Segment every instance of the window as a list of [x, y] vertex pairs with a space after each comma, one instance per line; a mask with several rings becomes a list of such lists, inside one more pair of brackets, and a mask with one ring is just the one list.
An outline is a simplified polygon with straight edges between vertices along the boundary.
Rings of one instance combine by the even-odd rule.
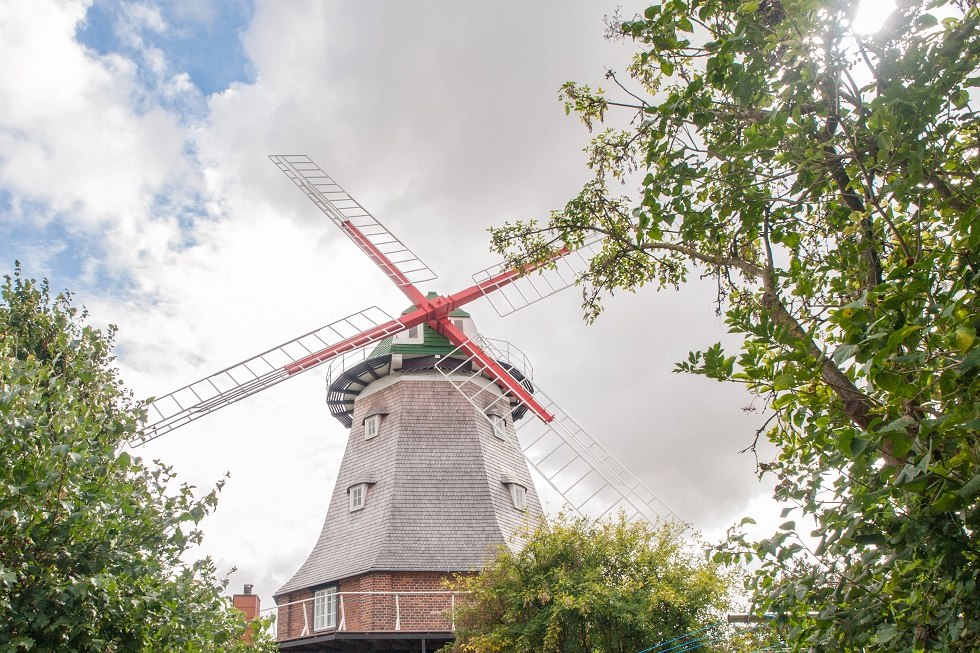
[[351, 486], [348, 491], [349, 495], [350, 510], [351, 512], [359, 510], [363, 508], [365, 504], [367, 491], [367, 483], [361, 483]]
[[424, 325], [419, 324], [408, 328], [408, 329], [397, 334], [393, 338], [393, 344], [424, 344]]
[[337, 623], [337, 587], [333, 586], [315, 591], [314, 596], [314, 630], [322, 630], [330, 628], [335, 628]]
[[366, 440], [373, 438], [379, 434], [381, 417], [380, 413], [365, 418], [364, 423], [364, 436]]
[[506, 420], [503, 416], [495, 415], [489, 415], [493, 428], [493, 434], [500, 439], [506, 439], [506, 427], [507, 425]]
[[522, 485], [515, 483], [510, 483], [508, 484], [510, 491], [511, 497], [515, 508], [524, 512], [527, 508], [526, 493], [526, 488]]

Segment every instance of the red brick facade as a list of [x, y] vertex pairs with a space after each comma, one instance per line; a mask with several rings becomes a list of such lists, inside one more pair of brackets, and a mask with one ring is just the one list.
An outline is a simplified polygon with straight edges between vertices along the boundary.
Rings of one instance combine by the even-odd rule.
[[[445, 584], [454, 574], [442, 572], [373, 572], [340, 580], [337, 613], [337, 628], [351, 632], [451, 632], [453, 628], [452, 613], [453, 599]], [[313, 590], [305, 589], [278, 596], [277, 637], [280, 641], [331, 632], [333, 628], [313, 633]], [[381, 592], [384, 594], [356, 594], [359, 592]], [[412, 594], [415, 592], [438, 592], [431, 594]]]

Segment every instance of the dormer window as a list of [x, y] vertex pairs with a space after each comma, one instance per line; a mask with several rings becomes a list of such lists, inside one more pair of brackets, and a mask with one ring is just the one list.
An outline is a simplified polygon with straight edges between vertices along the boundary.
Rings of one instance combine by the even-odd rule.
[[492, 414], [488, 416], [493, 427], [493, 435], [502, 440], [506, 438], [507, 431], [506, 428], [507, 424], [506, 419], [502, 416]]
[[393, 344], [424, 344], [424, 330], [423, 325], [420, 324], [410, 327], [406, 330], [394, 335], [392, 340]]
[[464, 334], [468, 338], [472, 338], [476, 336], [476, 331], [471, 317], [465, 316], [450, 316], [449, 320], [453, 326]]
[[367, 417], [364, 421], [364, 435], [366, 441], [375, 437], [379, 434], [382, 414], [378, 413]]
[[351, 486], [348, 490], [350, 511], [352, 512], [363, 509], [365, 505], [368, 486], [368, 483], [359, 483]]
[[527, 511], [526, 487], [517, 483], [507, 483], [508, 487], [510, 491], [511, 497], [514, 507], [518, 510], [523, 511]]

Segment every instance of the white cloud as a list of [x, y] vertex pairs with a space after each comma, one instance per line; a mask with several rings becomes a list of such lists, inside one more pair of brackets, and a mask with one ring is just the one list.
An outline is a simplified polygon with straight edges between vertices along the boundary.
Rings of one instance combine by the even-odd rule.
[[[129, 238], [142, 232], [155, 194], [168, 184], [186, 186], [183, 152], [185, 135], [175, 118], [159, 107], [137, 113], [131, 105], [136, 82], [134, 64], [118, 56], [96, 57], [73, 40], [74, 31], [84, 12], [84, 3], [13, 2], [0, 6], [0, 58], [11, 63], [0, 82], [0, 184], [14, 193], [49, 205], [49, 212], [21, 216], [42, 223], [61, 212], [69, 222], [93, 230], [107, 225], [109, 237]], [[126, 251], [119, 241], [115, 251]]]

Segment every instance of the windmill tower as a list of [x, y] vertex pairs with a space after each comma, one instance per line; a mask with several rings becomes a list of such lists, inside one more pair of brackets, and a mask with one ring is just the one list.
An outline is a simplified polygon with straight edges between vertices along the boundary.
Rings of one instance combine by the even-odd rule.
[[351, 430], [321, 535], [305, 563], [276, 593], [277, 637], [283, 650], [418, 651], [452, 638], [454, 595], [441, 584], [448, 575], [477, 570], [497, 546], [519, 546], [522, 527], [536, 524], [542, 509], [528, 469], [528, 464], [577, 512], [597, 517], [624, 511], [628, 518], [654, 521], [671, 512], [650, 490], [533, 382], [529, 363], [515, 348], [480, 337], [463, 305], [486, 296], [502, 315], [566, 288], [578, 279], [602, 243], [589, 243], [574, 251], [563, 250], [541, 264], [520, 269], [498, 266], [474, 275], [475, 285], [450, 295], [424, 294], [416, 286], [436, 278], [430, 269], [308, 157], [276, 155], [269, 157], [403, 292], [413, 306], [395, 319], [376, 307], [365, 309], [157, 398], [149, 407], [143, 434], [147, 441], [308, 370], [330, 362], [328, 401], [331, 414]]
[[[336, 644], [354, 638], [379, 650], [419, 650], [423, 639], [433, 649], [451, 639], [454, 594], [446, 589], [445, 581], [456, 573], [477, 571], [498, 546], [520, 547], [520, 533], [542, 519], [541, 506], [512, 424], [527, 410], [497, 386], [487, 387], [467, 381], [471, 367], [451, 355], [456, 346], [427, 324], [383, 340], [359, 362], [333, 368], [329, 381], [328, 400], [333, 416], [351, 430], [321, 533], [306, 562], [274, 595], [279, 606], [277, 637], [284, 642], [297, 639], [305, 646]], [[471, 337], [478, 337], [469, 313], [457, 309], [447, 315], [456, 328]], [[443, 375], [448, 372], [462, 382], [466, 397]]]

